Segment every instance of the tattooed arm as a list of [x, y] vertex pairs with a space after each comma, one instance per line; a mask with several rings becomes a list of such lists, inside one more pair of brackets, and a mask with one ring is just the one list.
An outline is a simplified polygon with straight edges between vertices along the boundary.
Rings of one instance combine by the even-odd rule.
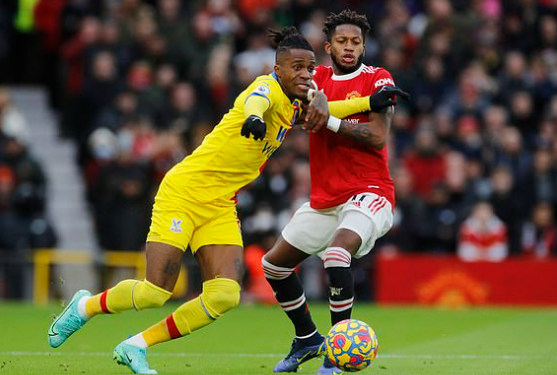
[[384, 147], [387, 141], [391, 123], [392, 117], [394, 113], [394, 106], [390, 106], [382, 112], [371, 112], [369, 116], [369, 122], [356, 124], [345, 120], [341, 120], [340, 129], [339, 127], [338, 133], [348, 138], [380, 150]]

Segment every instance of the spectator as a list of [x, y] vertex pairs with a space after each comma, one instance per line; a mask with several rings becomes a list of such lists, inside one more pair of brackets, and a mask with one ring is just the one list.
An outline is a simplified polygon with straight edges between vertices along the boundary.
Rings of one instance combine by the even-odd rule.
[[511, 123], [516, 126], [529, 146], [533, 144], [534, 138], [538, 127], [534, 125], [538, 122], [535, 117], [534, 106], [533, 100], [531, 94], [525, 91], [519, 91], [511, 95], [510, 99], [511, 117]]
[[183, 17], [182, 6], [182, 2], [178, 0], [158, 0], [159, 9], [158, 16], [159, 33], [166, 42], [167, 58], [166, 62], [176, 66], [182, 66], [188, 64], [191, 55], [193, 54], [188, 47], [188, 43], [183, 42], [191, 39], [190, 31]]
[[417, 237], [419, 225], [419, 220], [424, 208], [423, 202], [415, 196], [415, 193], [412, 187], [413, 183], [411, 173], [403, 166], [399, 166], [394, 169], [392, 177], [395, 184], [395, 195], [397, 200], [394, 215], [393, 226], [385, 238], [385, 243], [392, 246], [397, 250], [415, 252], [419, 250], [421, 246], [418, 244]]
[[405, 166], [410, 171], [414, 185], [414, 189], [419, 197], [426, 200], [433, 190], [434, 185], [444, 180], [446, 173], [446, 165], [445, 158], [441, 150], [439, 149], [436, 136], [432, 129], [424, 126], [417, 132], [415, 140], [414, 148], [406, 153], [403, 158]]
[[428, 113], [432, 111], [435, 105], [445, 99], [448, 88], [448, 83], [445, 78], [445, 67], [439, 57], [431, 56], [426, 58], [416, 80], [413, 86], [412, 96], [414, 105], [422, 112]]
[[170, 95], [170, 101], [167, 105], [165, 110], [159, 115], [161, 115], [157, 122], [157, 126], [161, 129], [175, 128], [185, 132], [191, 131], [198, 119], [196, 92], [192, 85], [186, 82], [178, 82], [172, 89]]
[[[27, 144], [29, 137], [29, 132], [27, 122], [19, 110], [12, 105], [10, 96], [7, 90], [1, 87], [0, 88], [0, 129], [5, 135], [9, 135], [14, 138], [16, 138], [23, 144]], [[2, 153], [0, 150], [0, 156]]]
[[484, 147], [483, 146], [482, 155], [483, 161], [489, 166], [494, 165], [496, 155], [502, 147], [502, 139], [501, 135], [508, 126], [508, 112], [505, 107], [492, 105], [487, 108], [483, 113], [482, 117], [484, 125], [482, 135]]
[[471, 214], [463, 223], [459, 231], [459, 239], [457, 252], [460, 259], [467, 261], [481, 261], [498, 262], [503, 260], [508, 257], [507, 229], [504, 223], [494, 214], [492, 206], [488, 203], [484, 202], [479, 202], [474, 207]]
[[121, 150], [117, 158], [112, 162], [102, 166], [98, 177], [93, 188], [93, 202], [97, 233], [101, 247], [108, 250], [139, 250], [143, 248], [148, 229], [150, 215], [153, 180], [149, 166], [141, 163], [134, 155], [131, 148], [121, 145], [127, 148]]
[[94, 119], [100, 114], [102, 110], [110, 105], [123, 87], [117, 74], [115, 56], [108, 52], [101, 52], [94, 56], [91, 76], [85, 83], [81, 97], [80, 116], [82, 122], [74, 124], [78, 140], [83, 143], [93, 130], [92, 126]]
[[245, 51], [237, 55], [235, 59], [236, 71], [239, 83], [243, 88], [259, 75], [267, 74], [272, 71], [274, 65], [275, 55], [274, 51], [267, 45], [264, 34], [257, 34], [249, 37], [248, 40], [248, 49]]
[[557, 205], [557, 173], [552, 155], [549, 150], [541, 149], [534, 154], [532, 167], [519, 183], [518, 190], [520, 196], [528, 207], [534, 207], [536, 203], [542, 202], [547, 202], [553, 205]]
[[175, 66], [170, 64], [162, 64], [156, 69], [154, 80], [150, 86], [149, 86], [139, 94], [139, 107], [141, 108], [141, 112], [153, 119], [159, 119], [163, 116], [164, 108], [172, 90], [176, 83], [178, 78]]
[[112, 104], [103, 108], [93, 121], [93, 129], [105, 128], [110, 130], [116, 132], [126, 124], [134, 121], [139, 117], [139, 112], [137, 100], [137, 96], [131, 91], [123, 91], [118, 94]]
[[554, 214], [551, 205], [546, 202], [541, 202], [533, 207], [531, 220], [525, 223], [522, 230], [522, 250], [524, 255], [538, 259], [543, 259], [557, 255], [557, 228], [555, 224]]
[[501, 144], [501, 148], [494, 157], [494, 164], [497, 166], [503, 166], [510, 169], [512, 171], [514, 180], [522, 180], [529, 170], [531, 166], [531, 156], [523, 143], [523, 139], [517, 128], [513, 127], [508, 127], [500, 134]]
[[480, 124], [476, 117], [469, 115], [460, 117], [457, 123], [457, 132], [456, 141], [454, 147], [461, 152], [468, 158], [480, 158], [481, 156], [483, 145], [483, 140], [480, 131]]
[[489, 201], [493, 208], [497, 217], [501, 218], [508, 228], [509, 248], [511, 253], [515, 254], [519, 254], [520, 231], [521, 219], [524, 215], [527, 206], [519, 193], [517, 193], [517, 189], [515, 185], [515, 181], [511, 172], [508, 168], [502, 167], [498, 167], [492, 173], [490, 179], [490, 186]]
[[455, 249], [457, 229], [461, 213], [459, 212], [460, 204], [451, 201], [451, 195], [448, 187], [444, 183], [440, 182], [433, 186], [428, 197], [425, 201], [422, 212], [416, 212], [417, 229], [416, 246], [419, 251], [429, 251], [444, 254], [451, 252]]
[[501, 73], [498, 79], [499, 83], [499, 91], [500, 101], [506, 106], [510, 105], [512, 96], [517, 92], [527, 90], [526, 79], [526, 69], [527, 67], [525, 58], [522, 52], [515, 51], [507, 53], [504, 64], [504, 69]]

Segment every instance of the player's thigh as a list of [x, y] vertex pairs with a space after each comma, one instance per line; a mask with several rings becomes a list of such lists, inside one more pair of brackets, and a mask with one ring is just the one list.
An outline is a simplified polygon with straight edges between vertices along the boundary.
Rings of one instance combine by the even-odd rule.
[[194, 218], [184, 210], [169, 210], [161, 207], [155, 202], [152, 214], [151, 223], [147, 239], [147, 243], [154, 242], [163, 243], [177, 248], [185, 252], [192, 237], [195, 226]]
[[393, 220], [392, 206], [386, 198], [371, 193], [357, 194], [349, 200], [343, 207], [340, 213], [339, 229], [347, 229], [359, 235], [361, 239], [361, 244], [354, 257], [359, 258], [370, 252], [378, 239], [386, 234], [392, 226]]
[[176, 282], [184, 252], [187, 248], [193, 232], [194, 224], [190, 217], [183, 212], [162, 210], [155, 204], [153, 211], [150, 229], [147, 239], [146, 252], [146, 279], [156, 285], [167, 290], [172, 291]]
[[338, 216], [336, 210], [316, 210], [310, 207], [309, 203], [304, 203], [296, 212], [290, 221], [285, 227], [282, 232], [282, 238], [291, 245], [305, 253], [312, 255], [317, 253], [325, 249], [331, 240], [338, 225]]
[[177, 281], [184, 252], [175, 246], [159, 242], [148, 242], [146, 246], [146, 280], [168, 291], [172, 292]]
[[201, 271], [204, 279], [207, 280], [217, 277], [224, 277], [233, 279], [239, 281], [242, 276], [242, 272], [243, 242], [241, 232], [240, 223], [234, 206], [228, 207], [219, 207], [214, 209], [217, 213], [214, 217], [195, 229], [190, 242], [190, 246], [200, 265]]
[[158, 242], [173, 246], [185, 252], [193, 234], [194, 228], [207, 219], [207, 213], [205, 207], [197, 203], [187, 200], [173, 187], [174, 177], [167, 175], [163, 180], [156, 195], [152, 213], [150, 229], [147, 238], [147, 242]]
[[195, 228], [195, 219], [191, 213], [197, 211], [191, 204], [187, 205], [178, 197], [173, 194], [168, 194], [163, 183], [157, 195], [152, 213], [150, 229], [147, 237], [146, 254], [147, 259], [146, 268], [146, 279], [154, 284], [172, 292], [177, 279], [183, 255], [187, 248]]
[[206, 204], [205, 209], [212, 209], [212, 214], [211, 218], [207, 220], [200, 225], [196, 227], [190, 242], [190, 247], [194, 255], [201, 246], [211, 245], [231, 245], [243, 247], [243, 242], [242, 238], [240, 222], [238, 218], [235, 206], [219, 207], [212, 207]]
[[221, 244], [217, 245], [206, 245], [202, 246], [194, 253], [200, 267], [202, 278], [205, 281], [217, 278], [225, 278], [234, 280], [239, 283], [243, 276], [243, 247], [236, 245], [226, 245]]
[[270, 251], [264, 256], [265, 260], [273, 265], [278, 267], [291, 268], [295, 267], [309, 256], [309, 254], [300, 250], [289, 243], [288, 243], [281, 235]]

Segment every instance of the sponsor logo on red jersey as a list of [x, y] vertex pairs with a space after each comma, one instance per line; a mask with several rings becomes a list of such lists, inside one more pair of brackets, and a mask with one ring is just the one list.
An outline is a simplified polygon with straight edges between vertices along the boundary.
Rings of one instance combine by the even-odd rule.
[[383, 78], [376, 81], [374, 87], [376, 88], [387, 85], [394, 86], [394, 81], [390, 78]]

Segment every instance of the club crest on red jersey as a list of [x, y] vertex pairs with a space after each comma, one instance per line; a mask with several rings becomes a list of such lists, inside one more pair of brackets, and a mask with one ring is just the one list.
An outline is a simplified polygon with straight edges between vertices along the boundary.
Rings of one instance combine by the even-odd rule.
[[361, 94], [357, 91], [352, 91], [346, 94], [346, 99], [352, 99], [361, 97]]

